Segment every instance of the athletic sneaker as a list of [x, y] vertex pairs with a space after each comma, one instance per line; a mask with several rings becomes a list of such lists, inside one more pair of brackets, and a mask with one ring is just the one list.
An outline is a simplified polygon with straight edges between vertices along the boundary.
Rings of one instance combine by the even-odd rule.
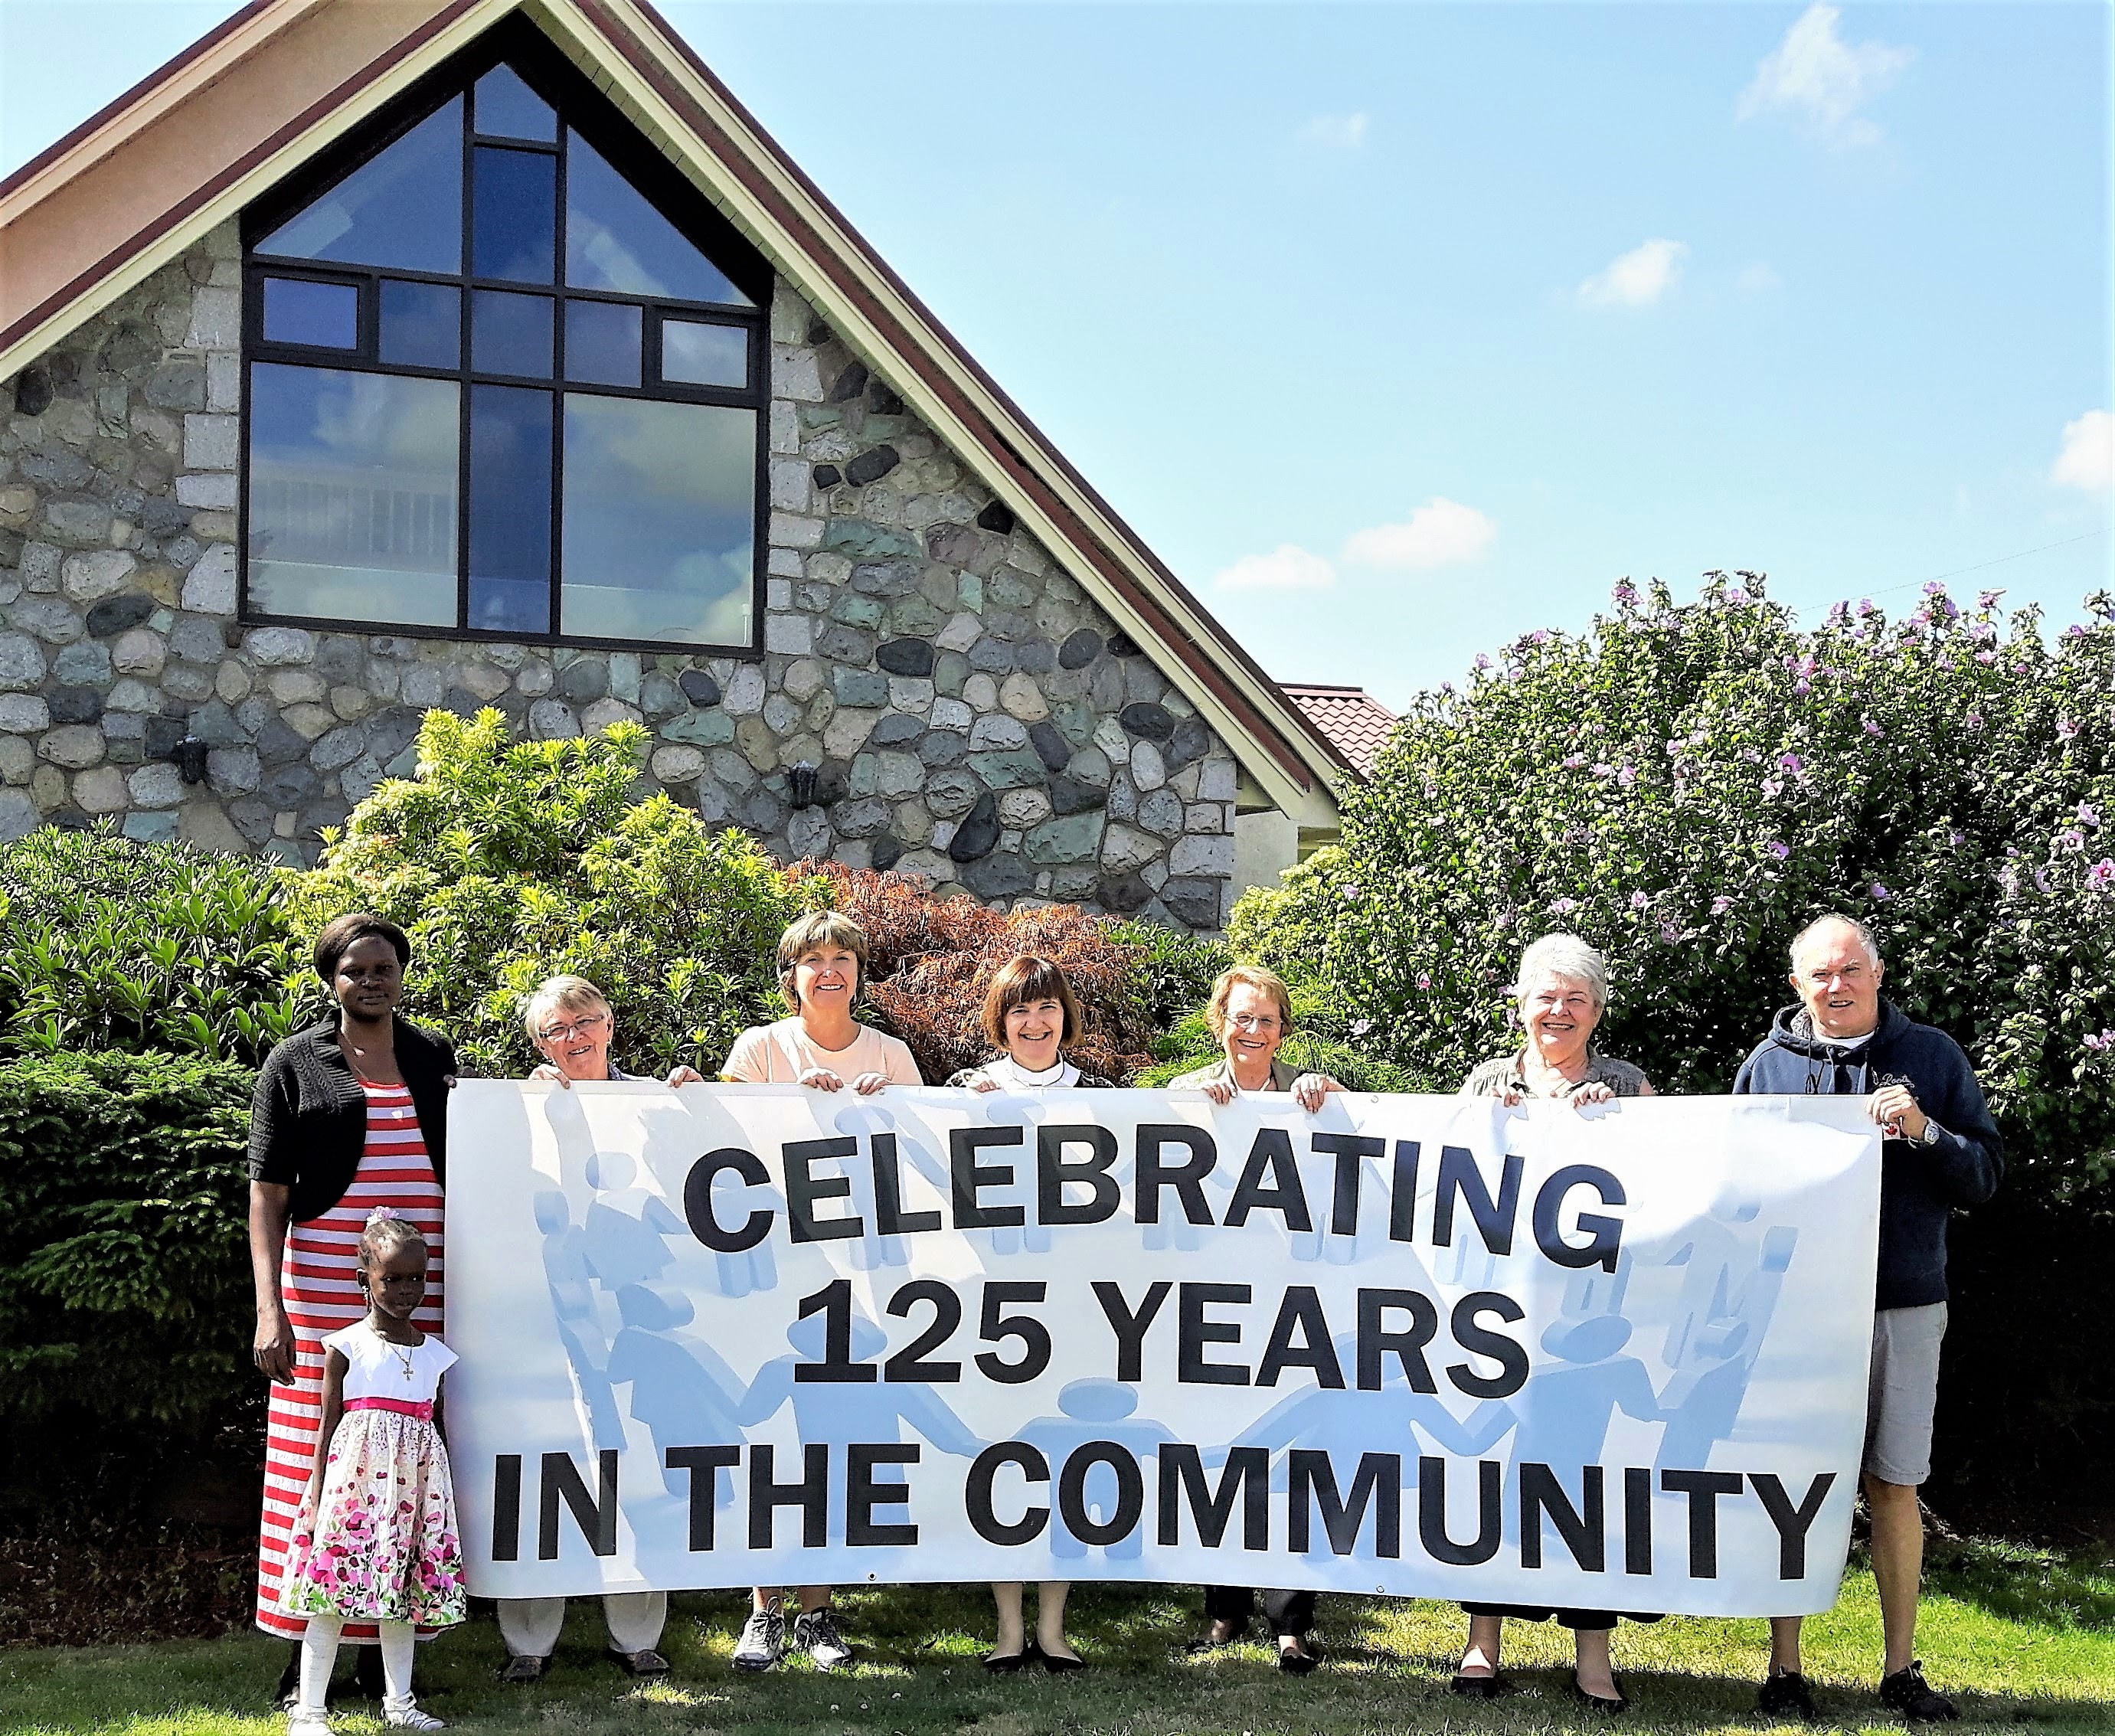
[[776, 1608], [754, 1611], [746, 1623], [731, 1660], [736, 1668], [750, 1672], [761, 1672], [770, 1669], [782, 1658], [785, 1649], [785, 1623], [782, 1615]]
[[386, 1725], [393, 1728], [422, 1732], [440, 1731], [447, 1728], [444, 1721], [420, 1709], [415, 1702], [397, 1708], [391, 1708], [385, 1704], [383, 1715]]
[[800, 1614], [795, 1623], [793, 1645], [806, 1651], [817, 1669], [827, 1672], [850, 1660], [854, 1652], [838, 1634], [833, 1609], [827, 1607]]
[[1920, 1660], [1883, 1679], [1879, 1683], [1879, 1697], [1883, 1704], [1902, 1713], [1906, 1720], [1915, 1722], [1939, 1722], [1957, 1720], [1960, 1714], [1953, 1702], [1929, 1687], [1923, 1675]]
[[297, 1705], [288, 1712], [286, 1728], [288, 1736], [331, 1736], [332, 1729], [324, 1713], [304, 1708]]

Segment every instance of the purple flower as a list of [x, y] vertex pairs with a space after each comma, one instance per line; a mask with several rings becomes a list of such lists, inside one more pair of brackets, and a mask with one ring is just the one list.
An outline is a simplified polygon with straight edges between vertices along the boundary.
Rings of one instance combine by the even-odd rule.
[[1360, 889], [1358, 883], [1347, 883], [1341, 889], [1341, 896], [1345, 902], [1354, 902], [1360, 897]]
[[1642, 891], [1635, 891], [1630, 895], [1629, 904], [1633, 910], [1643, 910], [1649, 907], [1650, 901], [1647, 894]]
[[1882, 884], [1876, 881], [1870, 885], [1870, 895], [1875, 902], [1886, 902], [1892, 897], [1891, 892]]
[[2083, 824], [2097, 828], [2100, 823], [2098, 809], [2093, 803], [2082, 801], [2078, 806], [2076, 818]]
[[2081, 829], [2072, 828], [2059, 834], [2057, 842], [2060, 847], [2068, 852], [2076, 852], [2083, 849], [2085, 843], [2085, 835]]
[[1583, 768], [1587, 763], [1584, 755], [1575, 754], [1566, 756], [1562, 763], [1564, 769], [1575, 770]]
[[1778, 764], [1780, 769], [1795, 778], [1804, 778], [1805, 766], [1796, 754], [1788, 752], [1780, 755]]
[[1979, 607], [1985, 611], [1995, 609], [1998, 605], [2003, 593], [1998, 590], [1986, 590], [1979, 593]]
[[1964, 843], [1964, 835], [1957, 830], [1949, 834], [1949, 843], [1951, 847], [1957, 848]]
[[1935, 579], [1925, 582], [1922, 588], [1923, 594], [1928, 596], [1944, 595], [1944, 586], [1943, 581]]
[[1363, 1037], [1369, 1032], [1373, 1026], [1373, 1021], [1368, 1018], [1360, 1018], [1352, 1022], [1349, 1028], [1351, 1035], [1356, 1037]]
[[1774, 799], [1781, 793], [1783, 788], [1782, 780], [1775, 778], [1766, 778], [1760, 781], [1759, 787], [1762, 794], [1767, 799]]
[[1791, 853], [1790, 847], [1782, 841], [1773, 840], [1768, 843], [1764, 847], [1769, 854], [1780, 861], [1788, 859]]
[[2115, 857], [2106, 857], [2090, 867], [2086, 873], [2086, 882], [2090, 889], [2097, 891], [2105, 891], [2115, 885]]
[[1975, 661], [1987, 666], [1995, 664], [1998, 659], [1998, 653], [1993, 650], [1985, 650], [1975, 653]]
[[1416, 985], [1420, 990], [1429, 990], [1432, 985], [1429, 974], [1420, 971], [1416, 979]]
[[2115, 1048], [2115, 1030], [2104, 1029], [2098, 1033], [2089, 1033], [2082, 1040], [2084, 1048], [2094, 1051], [2106, 1051]]
[[1677, 924], [1671, 919], [1663, 918], [1659, 925], [1662, 939], [1667, 944], [1671, 945], [1678, 944], [1683, 937]]
[[1612, 592], [1613, 599], [1618, 604], [1626, 607], [1635, 605], [1639, 599], [1639, 594], [1630, 581], [1626, 578], [1617, 581]]
[[1500, 912], [1493, 920], [1493, 925], [1497, 930], [1503, 930], [1510, 926], [1514, 919], [1514, 913], [1511, 912]]
[[1490, 658], [1486, 654], [1480, 653], [1474, 660], [1473, 667], [1479, 671], [1487, 671], [1493, 666]]
[[2075, 738], [2079, 733], [2080, 726], [2075, 719], [2068, 718], [2059, 718], [2056, 726], [2057, 739], [2067, 741]]
[[1723, 916], [1732, 908], [1735, 901], [1729, 896], [1721, 895], [1714, 898], [1710, 913], [1715, 917]]
[[1626, 763], [1617, 773], [1618, 784], [1626, 789], [1634, 785], [1637, 780], [1637, 774], [1634, 767]]
[[1980, 710], [1973, 710], [1967, 714], [1965, 720], [1966, 727], [1970, 729], [1979, 729], [1983, 726], [1984, 719]]
[[1866, 733], [1875, 737], [1881, 737], [1885, 734], [1883, 728], [1870, 717], [1866, 717], [1864, 720], [1863, 727]]
[[1592, 768], [1593, 772], [1595, 776], [1605, 778], [1616, 775], [1616, 767], [1607, 762], [1596, 762]]
[[1580, 907], [1578, 901], [1567, 897], [1561, 897], [1550, 902], [1547, 907], [1550, 914], [1559, 916], [1569, 915]]

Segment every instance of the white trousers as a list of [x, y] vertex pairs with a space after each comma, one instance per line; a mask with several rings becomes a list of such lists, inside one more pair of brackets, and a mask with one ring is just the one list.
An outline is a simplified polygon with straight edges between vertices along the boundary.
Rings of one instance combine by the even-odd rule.
[[[511, 1656], [548, 1658], [554, 1649], [564, 1621], [567, 1599], [566, 1598], [501, 1599], [496, 1604], [502, 1637]], [[668, 1593], [653, 1591], [606, 1595], [601, 1599], [610, 1649], [628, 1654], [658, 1648], [667, 1617]]]

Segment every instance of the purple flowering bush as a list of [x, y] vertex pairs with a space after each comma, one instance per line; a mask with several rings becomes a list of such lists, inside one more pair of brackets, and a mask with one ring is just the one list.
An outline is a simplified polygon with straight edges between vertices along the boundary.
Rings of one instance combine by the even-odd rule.
[[1881, 935], [1891, 993], [1911, 1014], [1946, 1028], [1971, 1054], [2015, 1151], [2015, 1187], [2061, 1199], [2115, 1169], [2115, 603], [2093, 599], [2093, 625], [2049, 636], [2031, 609], [2004, 614], [1993, 592], [1965, 609], [1935, 585], [1899, 620], [1865, 603], [1839, 606], [1811, 629], [1769, 599], [1761, 575], [1711, 576], [1697, 602], [1677, 605], [1663, 586], [1618, 586], [1613, 607], [1585, 635], [1528, 635], [1455, 690], [1425, 695], [1403, 719], [1369, 781], [1345, 791], [1343, 840], [1236, 911], [1234, 947], [1300, 978], [1319, 978], [1348, 1017], [1371, 1020], [1365, 1045], [1448, 1091], [1480, 1060], [1514, 1045], [1507, 993], [1521, 947], [1552, 929], [1575, 930], [1606, 951], [1613, 990], [1601, 1046], [1645, 1067], [1663, 1091], [1722, 1091], [1778, 1007], [1790, 1003], [1786, 944], [1804, 922], [1832, 907], [1865, 918]]

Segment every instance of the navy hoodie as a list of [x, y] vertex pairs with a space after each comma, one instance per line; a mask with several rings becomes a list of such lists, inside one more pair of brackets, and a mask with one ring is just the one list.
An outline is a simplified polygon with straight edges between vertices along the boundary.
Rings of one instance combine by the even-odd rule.
[[1923, 1306], [1946, 1301], [1947, 1226], [1952, 1209], [1983, 1204], [1994, 1194], [2004, 1172], [2002, 1141], [1966, 1055], [1951, 1038], [1934, 1027], [1915, 1023], [1883, 997], [1877, 1027], [1869, 1040], [1856, 1050], [1814, 1035], [1810, 1016], [1801, 1006], [1780, 1010], [1769, 1036], [1742, 1064], [1732, 1088], [1735, 1095], [1868, 1095], [1887, 1084], [1907, 1084], [1921, 1109], [1940, 1129], [1937, 1143], [1929, 1147], [1906, 1140], [1888, 1139], [1883, 1145], [1875, 1307], [1879, 1309]]

